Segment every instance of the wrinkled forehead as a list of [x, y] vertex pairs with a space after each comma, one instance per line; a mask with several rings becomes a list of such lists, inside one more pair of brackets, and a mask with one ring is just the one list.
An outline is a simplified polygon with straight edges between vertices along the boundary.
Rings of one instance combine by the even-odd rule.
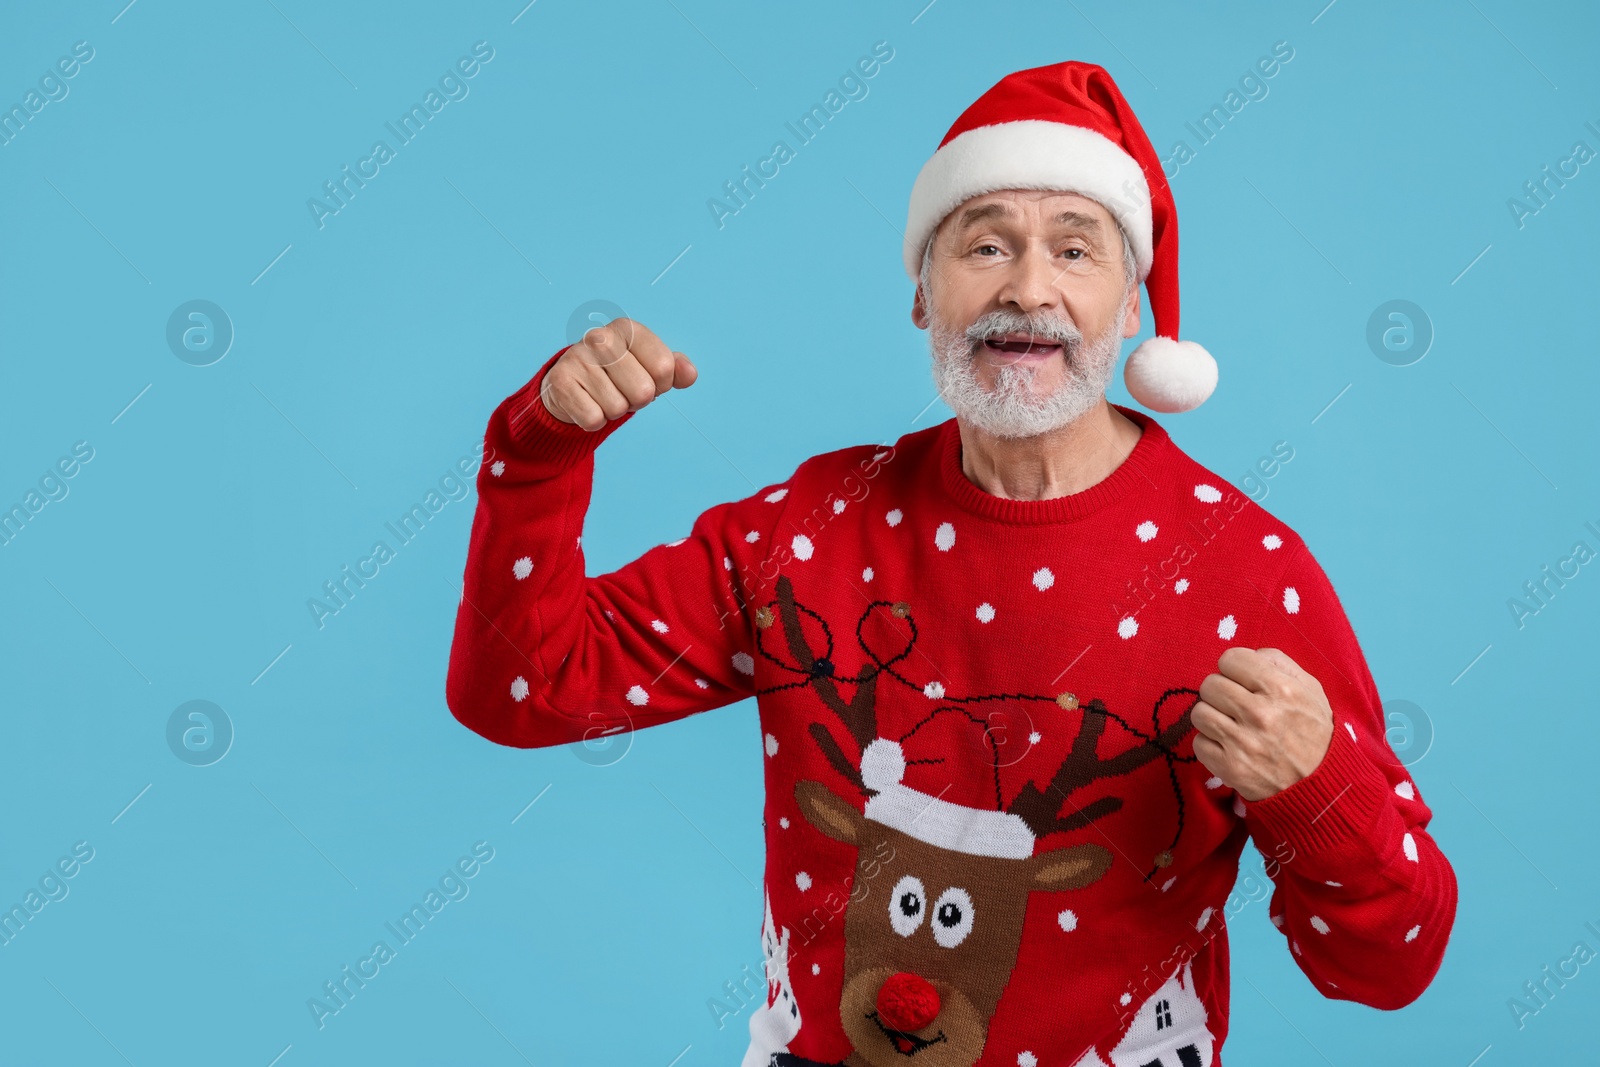
[[1026, 189], [1008, 189], [976, 195], [959, 204], [944, 217], [935, 233], [935, 239], [959, 233], [969, 227], [982, 224], [1010, 224], [1029, 227], [1038, 225], [1045, 229], [1070, 228], [1090, 234], [1115, 234], [1118, 223], [1112, 211], [1097, 198], [1073, 191]]

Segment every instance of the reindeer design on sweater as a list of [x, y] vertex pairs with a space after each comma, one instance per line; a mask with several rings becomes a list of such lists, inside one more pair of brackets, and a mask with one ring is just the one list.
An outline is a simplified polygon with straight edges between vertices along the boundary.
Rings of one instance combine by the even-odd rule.
[[[861, 866], [887, 843], [901, 873], [888, 895], [853, 896], [844, 913], [845, 955], [839, 1020], [854, 1049], [844, 1067], [887, 1067], [913, 1056], [925, 1067], [967, 1067], [978, 1060], [1020, 947], [1027, 901], [1032, 892], [1082, 889], [1098, 881], [1112, 865], [1112, 853], [1100, 844], [1082, 843], [1038, 851], [1038, 842], [1048, 834], [1081, 829], [1121, 808], [1121, 798], [1104, 797], [1062, 813], [1070, 796], [1097, 780], [1121, 776], [1158, 759], [1185, 760], [1174, 748], [1191, 727], [1188, 709], [1172, 725], [1143, 734], [1143, 742], [1110, 758], [1098, 756], [1097, 747], [1112, 713], [1099, 700], [1088, 701], [1070, 751], [1043, 788], [1029, 781], [1010, 801], [990, 810], [962, 806], [912, 789], [901, 782], [907, 762], [900, 741], [880, 736], [876, 712], [877, 682], [885, 674], [914, 686], [894, 669], [915, 642], [915, 624], [905, 603], [873, 602], [857, 624], [857, 641], [871, 660], [852, 678], [835, 676], [831, 633], [823, 620], [797, 602], [788, 576], [778, 579], [775, 604], [756, 610], [758, 652], [803, 680], [782, 686], [809, 685], [842, 723], [861, 755], [852, 761], [824, 722], [812, 722], [807, 730], [833, 768], [867, 797], [864, 810], [819, 781], [801, 780], [794, 791], [802, 816], [821, 833], [857, 849], [856, 880], [872, 876]], [[885, 607], [910, 627], [911, 637], [898, 655], [880, 659], [861, 633], [872, 611]], [[998, 747], [987, 722], [962, 705], [977, 698], [951, 698], [905, 735], [906, 739], [936, 714], [963, 715], [982, 728], [995, 757], [995, 783], [999, 795]], [[777, 621], [792, 664], [771, 653], [762, 638]], [[827, 648], [821, 656], [808, 640], [803, 615], [822, 628]], [[798, 1067], [810, 1062], [781, 1052], [770, 1063]], [[1068, 710], [1079, 706], [1070, 693], [1049, 699]], [[1157, 869], [1172, 862], [1169, 848], [1154, 861]], [[849, 701], [840, 694], [840, 683], [855, 687]]]

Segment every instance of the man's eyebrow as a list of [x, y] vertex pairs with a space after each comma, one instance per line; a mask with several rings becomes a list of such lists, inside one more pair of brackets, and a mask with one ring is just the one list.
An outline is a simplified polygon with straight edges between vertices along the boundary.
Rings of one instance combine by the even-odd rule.
[[1015, 214], [1008, 205], [996, 202], [970, 208], [962, 214], [957, 226], [957, 230], [963, 230], [976, 223], [992, 219], [1011, 217]]
[[1056, 222], [1076, 227], [1087, 232], [1098, 233], [1101, 228], [1101, 221], [1095, 217], [1079, 212], [1067, 211], [1057, 215]]
[[[999, 218], [1012, 218], [1016, 213], [1007, 205], [998, 201], [968, 209], [962, 214], [957, 225], [957, 232], [964, 230], [977, 223]], [[1071, 226], [1091, 234], [1098, 234], [1101, 228], [1100, 220], [1085, 213], [1073, 211], [1065, 211], [1056, 216], [1055, 223]]]

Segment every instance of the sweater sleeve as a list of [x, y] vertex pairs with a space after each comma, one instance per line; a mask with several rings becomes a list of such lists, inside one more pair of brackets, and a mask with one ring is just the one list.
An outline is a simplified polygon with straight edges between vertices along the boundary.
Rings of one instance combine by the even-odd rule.
[[1426, 829], [1433, 814], [1387, 739], [1381, 700], [1351, 625], [1330, 582], [1303, 542], [1297, 538], [1276, 585], [1262, 591], [1270, 602], [1258, 646], [1279, 648], [1321, 683], [1333, 711], [1334, 729], [1327, 752], [1312, 774], [1276, 794], [1243, 805], [1246, 824], [1276, 886], [1269, 905], [1269, 918], [1288, 940], [1295, 962], [1324, 996], [1393, 1011], [1419, 998], [1439, 969], [1457, 909], [1457, 882], [1450, 864]]
[[542, 748], [670, 722], [753, 695], [753, 621], [744, 607], [783, 514], [786, 485], [766, 488], [740, 501], [719, 504], [700, 514], [686, 537], [653, 547], [637, 559], [606, 575], [587, 577], [580, 538], [592, 491], [594, 450], [633, 415], [630, 412], [593, 432], [551, 417], [540, 397], [541, 381], [565, 348], [547, 360], [527, 385], [498, 405], [490, 420], [446, 682], [447, 705], [462, 725], [501, 745]]

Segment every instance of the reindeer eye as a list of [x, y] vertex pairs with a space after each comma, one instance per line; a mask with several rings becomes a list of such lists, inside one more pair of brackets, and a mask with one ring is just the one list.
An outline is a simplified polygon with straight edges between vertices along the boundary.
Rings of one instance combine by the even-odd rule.
[[972, 899], [965, 889], [950, 886], [941, 894], [933, 906], [934, 918], [932, 929], [935, 939], [942, 947], [953, 948], [960, 944], [971, 931], [974, 920], [974, 909]]
[[925, 889], [922, 882], [913, 875], [905, 875], [897, 882], [890, 894], [889, 915], [894, 930], [903, 937], [909, 937], [922, 923], [926, 909]]

